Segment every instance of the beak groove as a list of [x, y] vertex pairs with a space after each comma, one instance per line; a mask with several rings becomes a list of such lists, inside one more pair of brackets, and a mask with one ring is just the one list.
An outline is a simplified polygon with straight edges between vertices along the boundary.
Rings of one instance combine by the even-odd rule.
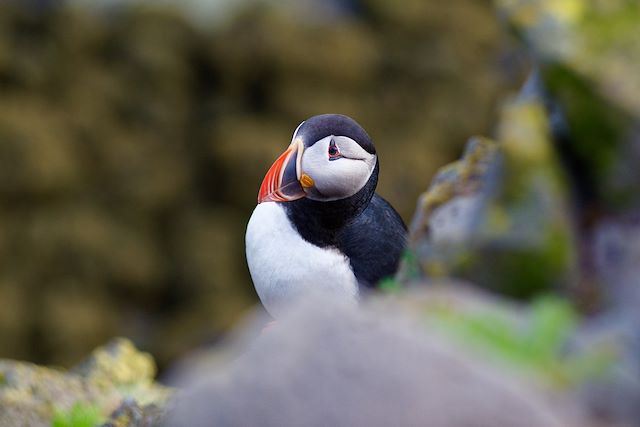
[[301, 142], [296, 140], [277, 158], [263, 179], [258, 195], [258, 203], [267, 202], [286, 202], [296, 200], [305, 197], [306, 193], [298, 178], [298, 168], [302, 154], [303, 146]]

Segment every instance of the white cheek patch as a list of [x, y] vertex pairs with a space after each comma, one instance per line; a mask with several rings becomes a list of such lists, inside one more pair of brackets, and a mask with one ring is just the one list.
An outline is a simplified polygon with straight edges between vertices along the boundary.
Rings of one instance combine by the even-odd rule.
[[[366, 183], [370, 177], [375, 167], [376, 155], [369, 153], [358, 144], [350, 138], [343, 136], [328, 136], [318, 141], [313, 145], [305, 150], [301, 161], [302, 171], [313, 178], [316, 190], [323, 196], [321, 200], [335, 200], [350, 197], [359, 191]], [[330, 160], [328, 153], [329, 145], [332, 137], [342, 156], [341, 158]], [[311, 194], [309, 198], [315, 198]]]

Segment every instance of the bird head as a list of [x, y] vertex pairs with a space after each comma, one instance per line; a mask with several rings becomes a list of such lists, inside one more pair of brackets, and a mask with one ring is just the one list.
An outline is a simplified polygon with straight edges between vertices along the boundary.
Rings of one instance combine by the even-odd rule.
[[264, 178], [258, 194], [258, 203], [271, 201], [286, 202], [306, 197], [318, 201], [333, 201], [347, 198], [355, 194], [366, 185], [377, 164], [377, 157], [375, 148], [369, 136], [356, 121], [344, 115], [332, 114], [325, 114], [312, 117], [300, 124], [293, 133], [291, 144], [275, 161]]

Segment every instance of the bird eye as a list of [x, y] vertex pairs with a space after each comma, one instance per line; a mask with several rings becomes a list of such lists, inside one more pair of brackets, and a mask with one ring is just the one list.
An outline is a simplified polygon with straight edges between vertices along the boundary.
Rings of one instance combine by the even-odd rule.
[[329, 160], [335, 160], [341, 157], [340, 152], [338, 148], [333, 140], [331, 140], [328, 150], [329, 158]]

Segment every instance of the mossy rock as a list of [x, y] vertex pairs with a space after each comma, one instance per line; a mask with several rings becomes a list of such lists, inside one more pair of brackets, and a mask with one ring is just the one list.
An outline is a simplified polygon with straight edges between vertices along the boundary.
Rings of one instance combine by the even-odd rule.
[[[68, 419], [88, 414], [87, 408], [95, 408], [95, 417], [107, 421], [108, 415], [114, 412], [114, 418], [120, 417], [118, 410], [124, 404], [129, 407], [137, 407], [142, 419], [146, 408], [156, 416], [172, 394], [172, 390], [153, 382], [156, 370], [155, 363], [150, 355], [139, 351], [127, 339], [116, 339], [105, 346], [95, 350], [87, 360], [69, 371], [39, 366], [30, 363], [7, 360], [0, 360], [0, 420], [0, 426], [4, 427], [27, 426], [31, 427], [50, 426], [56, 418], [61, 423]], [[120, 426], [140, 426], [132, 422], [128, 424], [116, 424]]]
[[[517, 297], [526, 297], [545, 291], [569, 286], [575, 269], [575, 248], [568, 208], [566, 184], [558, 166], [548, 133], [547, 119], [542, 105], [536, 100], [517, 99], [505, 106], [499, 130], [499, 142], [477, 137], [470, 141], [461, 160], [443, 168], [435, 178], [429, 190], [421, 197], [411, 228], [411, 248], [419, 273], [428, 277], [451, 276], [468, 279], [484, 287]], [[412, 266], [404, 264], [399, 275], [408, 280]]]

